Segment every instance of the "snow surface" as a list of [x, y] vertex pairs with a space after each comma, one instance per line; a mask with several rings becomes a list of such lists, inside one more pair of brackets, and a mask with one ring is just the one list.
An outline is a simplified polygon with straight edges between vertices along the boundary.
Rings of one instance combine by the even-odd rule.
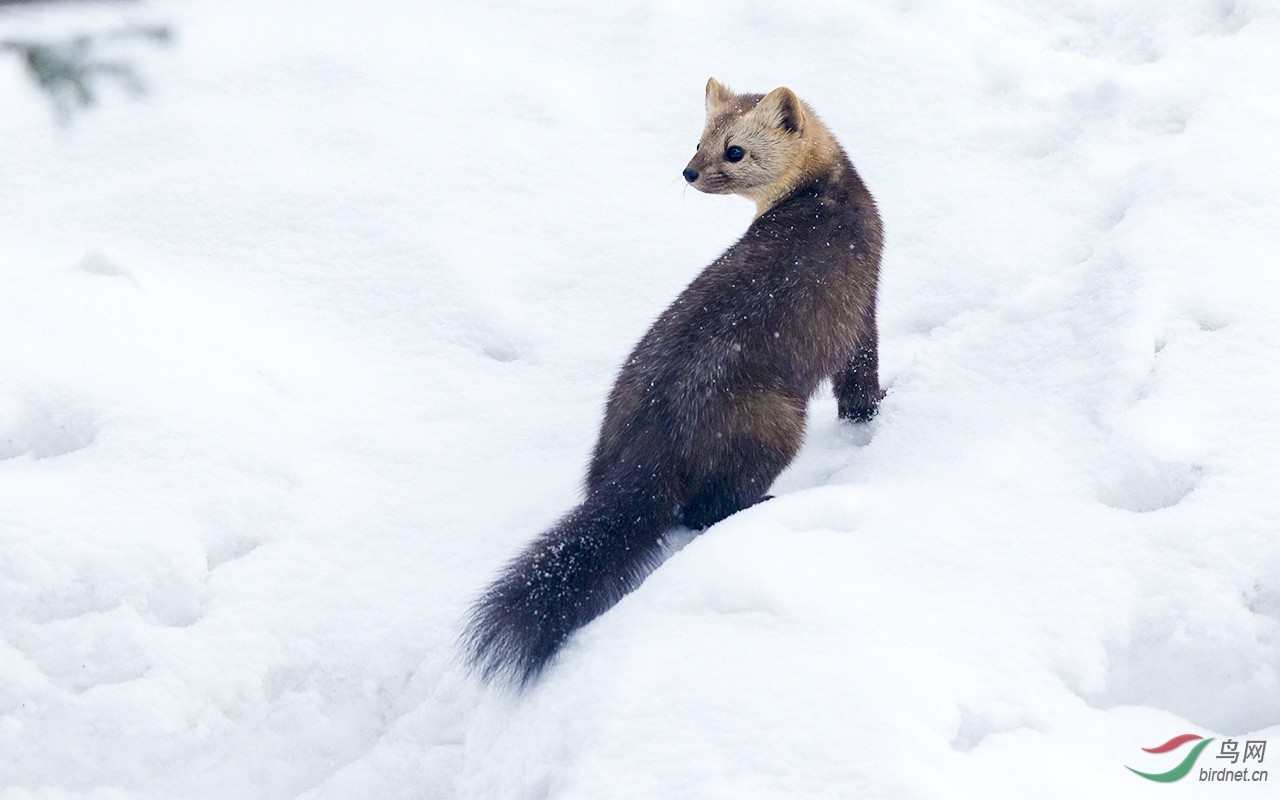
[[[833, 3], [473, 3], [179, 0], [131, 5], [5, 7], [0, 39], [136, 21], [173, 23], [176, 45], [138, 54], [153, 91], [140, 103], [114, 96], [63, 131], [12, 57], [0, 64], [0, 798], [945, 798], [1275, 796], [1269, 785], [1148, 784], [1123, 767], [1160, 772], [1182, 757], [1141, 752], [1179, 733], [1268, 739], [1280, 758], [1280, 4], [1247, 0]], [[743, 92], [789, 85], [824, 115], [879, 201], [887, 230], [880, 313], [884, 410], [868, 427], [837, 423], [832, 399], [815, 398], [805, 450], [774, 487], [778, 497], [695, 537], [621, 604], [578, 634], [542, 681], [525, 695], [478, 685], [459, 668], [454, 643], [465, 607], [501, 564], [572, 505], [615, 368], [652, 319], [752, 218], [750, 202], [688, 191], [679, 176], [702, 127], [702, 84], [712, 75]]]

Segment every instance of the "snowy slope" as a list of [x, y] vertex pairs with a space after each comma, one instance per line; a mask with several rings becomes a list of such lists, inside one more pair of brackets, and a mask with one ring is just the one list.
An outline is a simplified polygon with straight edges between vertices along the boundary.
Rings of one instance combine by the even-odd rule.
[[[57, 798], [944, 798], [1268, 796], [1268, 785], [1150, 784], [1124, 769], [1167, 770], [1183, 755], [1141, 752], [1180, 733], [1280, 741], [1280, 158], [1280, 7], [1273, 2], [841, 3], [466, 4], [179, 0], [92, 9], [4, 8], [0, 39], [133, 18], [173, 22], [177, 45], [143, 57], [153, 90], [141, 104], [114, 97], [64, 132], [10, 58], [0, 70], [0, 798]], [[576, 636], [542, 682], [523, 696], [477, 685], [458, 668], [453, 644], [465, 606], [509, 556], [571, 506], [616, 365], [654, 317], [752, 218], [749, 202], [688, 191], [679, 175], [702, 128], [702, 86], [711, 74], [743, 92], [789, 85], [824, 115], [879, 201], [888, 235], [881, 294], [883, 414], [867, 427], [836, 423], [834, 401], [815, 397], [806, 447], [768, 502], [694, 538], [617, 607]]]

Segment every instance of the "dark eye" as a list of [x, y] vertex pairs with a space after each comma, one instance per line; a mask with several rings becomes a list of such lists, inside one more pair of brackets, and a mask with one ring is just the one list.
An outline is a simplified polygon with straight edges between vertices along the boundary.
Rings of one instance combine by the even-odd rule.
[[725, 160], [732, 162], [736, 162], [741, 161], [745, 154], [745, 151], [740, 146], [731, 146], [726, 149], [724, 156]]

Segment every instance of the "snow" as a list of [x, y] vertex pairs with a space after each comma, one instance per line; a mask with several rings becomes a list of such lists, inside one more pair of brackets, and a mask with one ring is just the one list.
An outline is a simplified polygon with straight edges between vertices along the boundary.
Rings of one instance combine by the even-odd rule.
[[[125, 5], [4, 7], [0, 40], [141, 21], [173, 24], [174, 46], [136, 51], [151, 92], [138, 102], [114, 94], [63, 130], [13, 58], [0, 59], [0, 619], [0, 798], [909, 798], [1142, 797], [1172, 791], [1128, 773], [1169, 769], [1187, 752], [1142, 753], [1180, 733], [1280, 741], [1280, 164], [1280, 6], [1273, 2], [842, 3], [471, 3], [174, 0]], [[702, 126], [702, 85], [712, 75], [743, 92], [789, 85], [824, 116], [878, 199], [888, 232], [879, 306], [884, 409], [868, 427], [836, 422], [834, 400], [815, 397], [805, 449], [763, 503], [689, 540], [633, 594], [578, 634], [538, 685], [523, 694], [478, 684], [459, 667], [454, 643], [466, 606], [504, 561], [573, 505], [614, 370], [654, 317], [752, 218], [750, 202], [687, 191], [680, 176]], [[1267, 785], [1205, 786], [1192, 773], [1176, 792], [1262, 797]]]

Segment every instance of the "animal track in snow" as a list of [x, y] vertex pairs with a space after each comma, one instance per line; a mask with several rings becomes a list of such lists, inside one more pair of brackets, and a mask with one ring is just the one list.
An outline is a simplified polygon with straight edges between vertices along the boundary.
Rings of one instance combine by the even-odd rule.
[[232, 538], [217, 542], [209, 547], [206, 554], [207, 568], [211, 571], [223, 565], [244, 557], [256, 550], [261, 543], [260, 541], [246, 537]]
[[521, 352], [515, 347], [505, 343], [497, 342], [484, 345], [482, 351], [484, 355], [492, 359], [501, 363], [507, 363], [515, 361], [521, 358]]
[[499, 363], [510, 363], [529, 357], [529, 348], [518, 333], [513, 334], [505, 323], [494, 319], [477, 309], [468, 309], [460, 312], [452, 325], [452, 337], [459, 344], [471, 351]]
[[122, 265], [123, 259], [113, 252], [109, 251], [92, 251], [86, 254], [78, 264], [78, 269], [88, 273], [108, 277], [124, 278], [136, 286], [138, 282], [131, 272]]
[[1150, 458], [1126, 456], [1103, 470], [1099, 476], [1096, 495], [1099, 501], [1113, 508], [1142, 513], [1155, 511], [1176, 505], [1194, 489], [1200, 477], [1201, 469], [1194, 465], [1163, 462]]
[[1202, 314], [1196, 320], [1196, 324], [1200, 331], [1209, 333], [1219, 331], [1226, 327], [1228, 323], [1212, 315], [1206, 314]]
[[121, 683], [143, 677], [153, 664], [145, 643], [145, 624], [131, 608], [122, 606], [107, 612], [99, 612], [49, 623], [16, 638], [17, 642], [43, 673], [60, 687], [78, 693], [100, 685]]
[[[1136, 620], [1126, 642], [1108, 647], [1105, 690], [1085, 694], [1084, 698], [1091, 706], [1105, 710], [1122, 705], [1138, 705], [1164, 709], [1197, 725], [1238, 736], [1275, 724], [1280, 717], [1280, 696], [1274, 690], [1276, 674], [1280, 674], [1280, 626], [1272, 615], [1243, 613], [1249, 606], [1241, 599], [1244, 608], [1222, 601], [1190, 607], [1173, 599]], [[1268, 593], [1280, 588], [1274, 580]]]
[[1117, 441], [1110, 449], [1110, 454], [1095, 470], [1095, 493], [1099, 501], [1114, 508], [1135, 512], [1153, 512], [1176, 505], [1195, 489], [1202, 477], [1202, 467], [1196, 462], [1200, 457], [1195, 447], [1188, 447], [1183, 443], [1194, 439], [1194, 420], [1185, 412], [1190, 399], [1179, 396], [1187, 391], [1185, 378], [1194, 363], [1189, 356], [1203, 340], [1198, 339], [1229, 324], [1220, 314], [1199, 313], [1182, 315], [1168, 321], [1150, 343], [1152, 348], [1145, 374], [1139, 376], [1135, 368], [1129, 375], [1132, 393], [1124, 408], [1109, 419], [1108, 428]]
[[1006, 733], [1029, 725], [1025, 720], [1006, 714], [1007, 719], [997, 720], [993, 714], [997, 709], [988, 709], [986, 713], [962, 707], [960, 721], [956, 735], [951, 742], [951, 747], [960, 752], [969, 752], [979, 745], [988, 737], [994, 734]]
[[1247, 607], [1253, 613], [1264, 617], [1275, 630], [1278, 645], [1280, 645], [1280, 556], [1272, 558], [1260, 571], [1259, 577], [1247, 597]]
[[36, 460], [67, 454], [84, 448], [93, 443], [99, 431], [96, 414], [82, 406], [69, 401], [47, 401], [31, 402], [7, 419], [0, 413], [0, 461], [28, 454]]

